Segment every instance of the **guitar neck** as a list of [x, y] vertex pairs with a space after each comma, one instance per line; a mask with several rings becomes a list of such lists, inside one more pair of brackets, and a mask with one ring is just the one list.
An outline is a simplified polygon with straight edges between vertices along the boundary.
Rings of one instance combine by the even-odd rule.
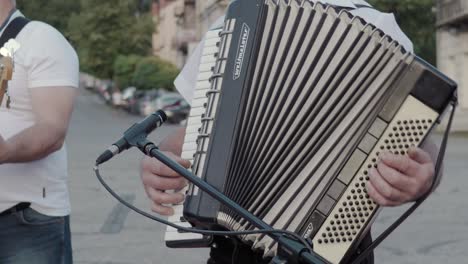
[[3, 101], [3, 99], [7, 91], [8, 81], [12, 79], [13, 67], [13, 61], [11, 57], [1, 57], [0, 60], [0, 106], [2, 105]]

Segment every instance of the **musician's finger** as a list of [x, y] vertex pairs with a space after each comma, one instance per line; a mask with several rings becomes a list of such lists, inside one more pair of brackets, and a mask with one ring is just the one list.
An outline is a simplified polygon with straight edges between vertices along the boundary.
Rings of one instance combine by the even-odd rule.
[[156, 213], [165, 216], [170, 216], [174, 215], [174, 210], [173, 208], [161, 205], [162, 204], [153, 203], [151, 207], [151, 210]]
[[187, 185], [187, 180], [181, 177], [162, 177], [145, 171], [143, 172], [142, 173], [142, 181], [145, 186], [151, 187], [155, 189], [162, 190], [170, 190], [181, 189]]
[[372, 199], [378, 204], [382, 206], [396, 206], [400, 204], [400, 203], [387, 199], [382, 195], [377, 190], [371, 182], [368, 182], [367, 187], [367, 192]]
[[[180, 175], [159, 161], [154, 158], [149, 158], [145, 157], [142, 162], [142, 166], [141, 166], [143, 171], [148, 171], [154, 174], [155, 174], [167, 177], [180, 177]], [[183, 166], [183, 167], [188, 168], [190, 167], [190, 162], [179, 157], [169, 152], [165, 152], [166, 155], [170, 158], [174, 160]]]
[[408, 156], [413, 160], [421, 164], [433, 163], [431, 156], [425, 151], [419, 148], [413, 147], [408, 150]]
[[405, 202], [408, 198], [406, 194], [401, 191], [397, 189], [387, 182], [384, 178], [379, 172], [379, 171], [373, 168], [370, 172], [370, 182], [378, 193], [387, 200], [394, 202], [401, 203]]
[[418, 164], [417, 162], [412, 160], [408, 156], [396, 155], [389, 153], [383, 153], [380, 157], [381, 162], [385, 163], [386, 165], [403, 173], [403, 174], [410, 175], [410, 176], [414, 174], [413, 171], [417, 170]]
[[408, 175], [403, 174], [396, 170], [388, 166], [385, 163], [381, 162], [378, 165], [377, 170], [382, 178], [387, 182], [393, 187], [404, 192], [406, 192], [410, 190], [412, 185], [414, 185], [414, 180], [407, 176]]
[[165, 204], [178, 204], [184, 201], [185, 197], [182, 193], [167, 193], [163, 191], [154, 189], [152, 188], [147, 188], [147, 193], [150, 199], [154, 202], [158, 204], [164, 205]]

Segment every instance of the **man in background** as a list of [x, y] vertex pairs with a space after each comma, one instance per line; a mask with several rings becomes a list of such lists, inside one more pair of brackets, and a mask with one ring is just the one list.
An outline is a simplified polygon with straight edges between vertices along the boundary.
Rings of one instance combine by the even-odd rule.
[[[67, 157], [64, 143], [78, 85], [79, 67], [78, 58], [73, 48], [59, 32], [45, 23], [33, 21], [28, 23], [15, 38], [20, 47], [14, 55], [14, 70], [12, 79], [9, 83], [8, 89], [11, 102], [8, 109], [4, 100], [0, 107], [0, 264], [21, 264], [25, 263], [44, 264], [72, 263], [71, 243], [69, 222], [70, 206], [67, 184]], [[16, 8], [15, 0], [0, 0], [0, 35], [16, 18], [24, 16]]]

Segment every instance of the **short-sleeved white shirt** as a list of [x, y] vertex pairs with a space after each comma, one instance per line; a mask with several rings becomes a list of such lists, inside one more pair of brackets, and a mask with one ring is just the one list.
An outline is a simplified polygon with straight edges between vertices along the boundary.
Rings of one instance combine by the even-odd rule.
[[[15, 40], [20, 44], [20, 49], [14, 54], [14, 70], [13, 77], [9, 84], [9, 93], [11, 97], [11, 109], [6, 109], [4, 102], [0, 108], [0, 135], [7, 140], [12, 137], [35, 124], [35, 115], [32, 108], [30, 90], [45, 87], [78, 87], [79, 81], [79, 64], [77, 55], [75, 51], [62, 34], [52, 27], [42, 22], [32, 21], [24, 27]], [[62, 216], [70, 214], [70, 205], [67, 184], [67, 163], [66, 146], [41, 160], [25, 163], [0, 165], [0, 213], [20, 202], [31, 202], [31, 207], [44, 214], [54, 216]], [[16, 11], [10, 20], [22, 15], [20, 11]]]
[[[393, 14], [384, 13], [374, 9], [364, 0], [318, 0], [319, 2], [336, 6], [344, 7], [353, 9], [351, 13], [362, 18], [368, 23], [372, 24], [397, 41], [408, 51], [413, 52], [413, 44], [409, 39], [402, 31], [398, 25]], [[198, 66], [200, 63], [204, 41], [202, 40], [200, 44], [196, 48], [179, 75], [174, 82], [176, 88], [183, 97], [190, 103], [192, 99], [194, 92], [198, 70]], [[222, 27], [224, 21], [224, 17], [220, 17], [212, 26], [211, 29]], [[313, 2], [317, 2], [317, 0], [311, 0]]]

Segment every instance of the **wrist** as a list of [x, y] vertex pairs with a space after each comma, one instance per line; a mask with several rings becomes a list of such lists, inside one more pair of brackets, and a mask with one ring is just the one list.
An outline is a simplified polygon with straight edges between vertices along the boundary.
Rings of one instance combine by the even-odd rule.
[[9, 162], [10, 158], [13, 152], [13, 149], [12, 144], [6, 141], [2, 144], [2, 145], [0, 149], [0, 164], [10, 163]]

